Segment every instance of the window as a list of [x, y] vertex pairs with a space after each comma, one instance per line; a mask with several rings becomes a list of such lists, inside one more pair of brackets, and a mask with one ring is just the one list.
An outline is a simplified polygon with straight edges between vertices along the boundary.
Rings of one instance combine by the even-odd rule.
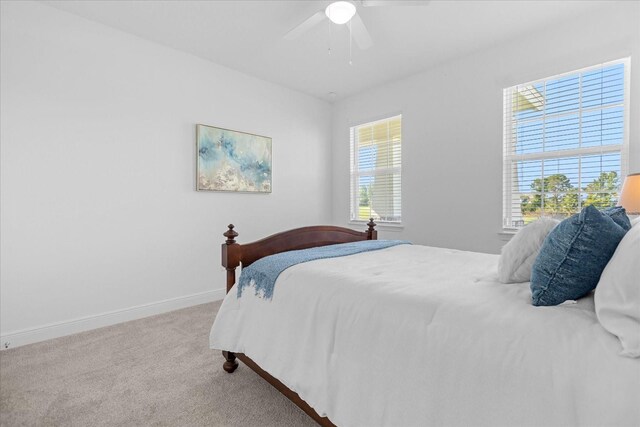
[[563, 218], [578, 212], [586, 205], [594, 205], [599, 208], [615, 206], [621, 182], [627, 171], [628, 132], [626, 128], [628, 120], [628, 79], [629, 59], [624, 59], [504, 89], [504, 173], [503, 228], [516, 230], [541, 216]]
[[356, 126], [350, 128], [351, 196], [351, 221], [366, 221], [370, 218], [382, 223], [401, 223], [401, 115]]

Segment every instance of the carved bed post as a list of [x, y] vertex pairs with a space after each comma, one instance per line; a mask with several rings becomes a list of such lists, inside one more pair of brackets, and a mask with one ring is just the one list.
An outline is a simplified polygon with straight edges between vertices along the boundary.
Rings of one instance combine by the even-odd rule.
[[[228, 230], [223, 234], [227, 239], [223, 245], [222, 243], [222, 264], [225, 268], [227, 273], [226, 288], [226, 292], [228, 293], [235, 283], [235, 269], [239, 266], [241, 257], [241, 246], [235, 242], [235, 238], [239, 235], [234, 229], [234, 224], [228, 224]], [[232, 352], [222, 351], [225, 361], [222, 368], [228, 373], [233, 373], [238, 366], [236, 359], [236, 355]]]
[[368, 225], [367, 234], [367, 240], [377, 240], [377, 231], [375, 230], [375, 226], [377, 225], [373, 220], [373, 218], [370, 218], [370, 221], [366, 224]]
[[224, 359], [225, 357], [225, 361], [223, 364], [223, 369], [228, 373], [233, 373], [236, 369], [238, 367], [238, 363], [236, 360], [236, 356], [233, 352], [223, 351], [222, 352]]
[[227, 269], [227, 279], [226, 288], [227, 294], [235, 282], [235, 269], [239, 266], [240, 260], [240, 245], [236, 244], [235, 238], [239, 235], [234, 229], [234, 224], [228, 224], [228, 230], [222, 235], [227, 238], [226, 242], [222, 245], [222, 265]]

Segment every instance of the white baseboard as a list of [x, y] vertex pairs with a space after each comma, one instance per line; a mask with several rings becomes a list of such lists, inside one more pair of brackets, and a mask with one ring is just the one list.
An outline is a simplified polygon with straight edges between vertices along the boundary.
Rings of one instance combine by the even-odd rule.
[[225, 288], [174, 298], [128, 308], [40, 326], [7, 333], [0, 336], [0, 350], [11, 348], [77, 333], [111, 325], [167, 312], [223, 299], [225, 295]]

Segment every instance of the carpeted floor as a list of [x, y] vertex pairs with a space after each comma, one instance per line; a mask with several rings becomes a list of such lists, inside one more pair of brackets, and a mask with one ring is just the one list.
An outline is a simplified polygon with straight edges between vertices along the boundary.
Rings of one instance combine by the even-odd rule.
[[265, 381], [243, 364], [231, 376], [223, 371], [221, 353], [208, 348], [209, 331], [220, 304], [216, 302], [57, 339], [0, 352], [0, 425], [5, 426], [149, 426], [316, 426], [312, 420]]

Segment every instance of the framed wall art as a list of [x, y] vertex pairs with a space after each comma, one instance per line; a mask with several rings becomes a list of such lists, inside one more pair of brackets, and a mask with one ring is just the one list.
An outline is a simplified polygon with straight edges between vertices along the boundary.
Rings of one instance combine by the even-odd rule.
[[205, 125], [196, 124], [196, 147], [197, 151], [196, 186], [197, 191], [216, 191], [270, 193], [272, 188], [272, 138]]

